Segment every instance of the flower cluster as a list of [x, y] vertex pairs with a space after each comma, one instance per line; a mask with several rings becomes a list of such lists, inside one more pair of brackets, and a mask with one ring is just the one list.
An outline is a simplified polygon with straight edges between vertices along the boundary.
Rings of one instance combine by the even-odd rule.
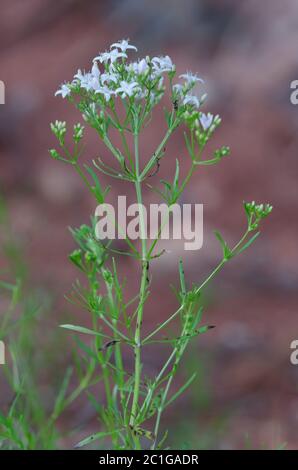
[[195, 95], [191, 93], [193, 89], [197, 83], [204, 83], [202, 79], [195, 74], [191, 72], [184, 73], [178, 77], [184, 79], [184, 84], [179, 83], [174, 85], [173, 88], [174, 94], [174, 98], [181, 100], [183, 105], [190, 105], [195, 108], [199, 108], [201, 103], [204, 101], [200, 99]]
[[66, 130], [66, 122], [64, 121], [60, 121], [56, 120], [55, 123], [51, 123], [51, 129], [54, 134], [58, 140], [61, 146], [62, 145], [63, 146], [64, 145]]
[[260, 221], [266, 217], [272, 212], [273, 206], [269, 204], [257, 204], [253, 201], [249, 203], [248, 202], [244, 202], [244, 207], [247, 217], [249, 223], [249, 227], [252, 231], [253, 230], [257, 229]]
[[[190, 140], [186, 134], [187, 149], [193, 160], [197, 160], [202, 152], [205, 146], [217, 128], [221, 123], [221, 119], [218, 115], [214, 115], [209, 112], [206, 114], [196, 109], [188, 109], [182, 114], [185, 122], [190, 131]], [[211, 164], [215, 163], [225, 156], [229, 154], [229, 147], [223, 147], [214, 152], [214, 158], [204, 163], [207, 164]]]
[[[67, 157], [67, 151], [65, 147], [65, 139], [67, 131], [67, 126], [65, 121], [56, 120], [55, 122], [50, 124], [51, 129], [53, 133], [56, 137], [63, 151], [66, 152]], [[83, 137], [84, 133], [84, 127], [79, 123], [73, 125], [73, 135], [72, 135], [76, 150], [78, 149], [78, 145]], [[68, 161], [58, 153], [56, 149], [50, 149], [49, 152], [52, 158], [64, 161]]]
[[56, 94], [70, 99], [76, 95], [83, 97], [92, 96], [92, 102], [98, 102], [102, 107], [113, 106], [113, 100], [118, 97], [132, 101], [146, 100], [149, 109], [159, 102], [165, 91], [164, 79], [167, 75], [171, 83], [172, 99], [187, 109], [200, 107], [202, 100], [191, 92], [198, 83], [203, 83], [202, 79], [190, 72], [180, 75], [184, 82], [173, 84], [173, 79], [176, 73], [176, 68], [169, 56], [147, 57], [131, 62], [127, 61], [128, 57], [127, 52], [130, 50], [137, 51], [136, 47], [130, 44], [127, 39], [111, 44], [109, 51], [102, 52], [93, 59], [91, 70], [86, 72], [79, 69], [71, 82], [62, 84]]

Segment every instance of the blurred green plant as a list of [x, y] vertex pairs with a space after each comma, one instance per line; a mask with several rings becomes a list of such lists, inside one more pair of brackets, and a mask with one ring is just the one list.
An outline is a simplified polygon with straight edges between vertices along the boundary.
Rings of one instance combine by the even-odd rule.
[[[82, 447], [101, 438], [110, 438], [115, 449], [163, 448], [168, 433], [160, 434], [162, 413], [194, 382], [196, 374], [192, 374], [180, 388], [170, 395], [172, 384], [186, 349], [192, 339], [209, 331], [212, 326], [202, 324], [202, 307], [201, 292], [227, 262], [247, 249], [257, 239], [260, 222], [273, 210], [269, 205], [244, 204], [247, 220], [247, 226], [241, 239], [232, 247], [227, 244], [220, 232], [214, 232], [222, 248], [222, 260], [201, 284], [189, 286], [186, 280], [182, 260], [178, 263], [180, 284], [176, 292], [178, 307], [166, 320], [156, 326], [151, 333], [144, 336], [142, 330], [145, 308], [150, 297], [150, 265], [165, 252], [154, 252], [160, 238], [161, 230], [150, 246], [145, 236], [145, 217], [142, 207], [144, 183], [148, 186], [148, 179], [157, 173], [165, 157], [167, 142], [177, 129], [183, 127], [186, 147], [190, 160], [190, 168], [185, 178], [181, 178], [178, 159], [174, 176], [171, 181], [161, 180], [162, 189], [150, 186], [168, 206], [169, 214], [172, 207], [180, 198], [194, 173], [200, 166], [216, 164], [229, 154], [229, 148], [224, 146], [214, 152], [210, 158], [202, 158], [205, 147], [222, 121], [219, 117], [204, 113], [200, 110], [206, 96], [198, 97], [191, 92], [202, 79], [189, 72], [180, 76], [185, 81], [173, 84], [177, 70], [170, 57], [146, 57], [130, 64], [127, 60], [127, 51], [137, 49], [125, 40], [112, 44], [109, 52], [105, 52], [94, 58], [91, 71], [86, 73], [79, 70], [71, 82], [63, 84], [57, 93], [77, 107], [87, 125], [94, 129], [113, 157], [115, 165], [103, 163], [102, 159], [94, 160], [92, 166], [82, 164], [80, 158], [84, 150], [82, 143], [85, 128], [80, 124], [75, 124], [73, 131], [73, 149], [66, 145], [67, 124], [58, 120], [50, 126], [58, 141], [60, 149], [51, 149], [50, 154], [54, 159], [64, 162], [76, 171], [98, 204], [105, 203], [109, 188], [103, 189], [97, 175], [98, 171], [109, 177], [131, 183], [134, 187], [139, 210], [141, 249], [126, 236], [127, 251], [121, 252], [112, 247], [111, 241], [104, 243], [96, 239], [94, 219], [90, 226], [84, 225], [72, 232], [78, 247], [70, 256], [70, 260], [86, 277], [86, 285], [76, 282], [69, 300], [90, 313], [90, 328], [69, 324], [60, 325], [65, 329], [93, 337], [92, 347], [82, 345], [92, 367], [99, 363], [106, 396], [106, 401], [91, 398], [105, 428], [78, 443], [77, 447]], [[140, 133], [150, 122], [154, 108], [158, 106], [168, 87], [171, 105], [164, 110], [166, 128], [165, 136], [142, 169], [139, 150]], [[138, 261], [140, 269], [140, 291], [131, 299], [126, 299], [125, 281], [120, 280], [115, 254], [129, 256]], [[143, 348], [156, 343], [162, 343], [171, 347], [171, 353], [155, 377], [145, 376], [142, 358]], [[134, 358], [134, 372], [126, 370], [122, 354], [124, 348], [131, 350]], [[176, 318], [180, 323], [180, 333], [174, 336], [160, 336]], [[113, 131], [118, 132], [122, 143], [120, 149], [112, 140]]]
[[56, 422], [63, 412], [91, 383], [93, 367], [89, 360], [86, 369], [79, 357], [75, 356], [77, 368], [80, 372], [78, 385], [70, 387], [70, 383], [74, 370], [70, 367], [61, 373], [62, 379], [59, 384], [54, 384], [52, 394], [55, 398], [51, 405], [44, 396], [41, 384], [41, 373], [49, 369], [49, 359], [47, 350], [55, 349], [55, 339], [48, 336], [49, 345], [41, 347], [41, 321], [50, 309], [50, 301], [46, 292], [31, 288], [27, 281], [28, 273], [20, 245], [12, 232], [4, 201], [0, 196], [1, 257], [5, 263], [5, 269], [1, 269], [0, 292], [0, 305], [1, 309], [0, 324], [0, 340], [5, 344], [5, 364], [0, 366], [0, 382], [2, 391], [0, 405], [0, 449], [18, 449], [27, 450], [59, 448], [63, 436]]

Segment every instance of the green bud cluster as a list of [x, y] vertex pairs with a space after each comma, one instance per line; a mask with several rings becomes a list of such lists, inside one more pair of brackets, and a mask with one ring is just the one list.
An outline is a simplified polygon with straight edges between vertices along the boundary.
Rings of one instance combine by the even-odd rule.
[[51, 123], [50, 126], [52, 131], [58, 140], [61, 146], [63, 146], [65, 142], [65, 137], [67, 129], [66, 126], [66, 122], [64, 121], [60, 121], [56, 120], [55, 123]]
[[247, 217], [249, 225], [250, 230], [254, 230], [258, 228], [260, 221], [268, 216], [272, 211], [273, 207], [269, 204], [256, 204], [255, 201], [251, 201], [253, 202], [244, 202], [244, 207]]

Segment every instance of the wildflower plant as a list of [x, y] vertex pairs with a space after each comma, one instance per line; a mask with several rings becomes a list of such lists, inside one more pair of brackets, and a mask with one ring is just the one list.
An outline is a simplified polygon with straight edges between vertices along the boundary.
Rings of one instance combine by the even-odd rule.
[[[270, 205], [244, 203], [247, 225], [242, 238], [231, 248], [219, 232], [214, 232], [222, 248], [222, 260], [201, 284], [189, 286], [185, 278], [183, 263], [179, 261], [179, 287], [176, 293], [178, 306], [174, 312], [144, 337], [142, 327], [150, 300], [150, 265], [165, 252], [156, 252], [159, 235], [150, 244], [145, 235], [145, 225], [142, 207], [144, 185], [156, 191], [169, 208], [178, 201], [194, 173], [200, 166], [216, 164], [229, 154], [229, 148], [224, 146], [216, 150], [211, 157], [204, 158], [205, 147], [221, 123], [220, 117], [201, 111], [207, 96], [197, 94], [203, 79], [189, 71], [177, 77], [176, 68], [170, 57], [146, 57], [129, 63], [128, 52], [135, 53], [136, 47], [123, 40], [111, 45], [110, 49], [94, 57], [90, 72], [78, 70], [72, 81], [62, 84], [56, 94], [65, 98], [80, 111], [85, 125], [78, 123], [73, 127], [73, 148], [65, 144], [67, 126], [65, 122], [57, 121], [50, 125], [60, 147], [49, 151], [51, 156], [73, 167], [98, 204], [104, 204], [110, 188], [103, 189], [97, 174], [102, 173], [110, 178], [126, 181], [134, 186], [137, 202], [140, 206], [140, 245], [126, 237], [127, 251], [123, 252], [113, 248], [112, 241], [102, 242], [96, 238], [93, 217], [90, 226], [84, 225], [71, 231], [78, 246], [70, 256], [70, 260], [87, 277], [85, 286], [77, 280], [69, 300], [90, 313], [90, 328], [69, 324], [61, 326], [74, 332], [89, 335], [94, 339], [92, 345], [78, 342], [86, 357], [88, 373], [102, 379], [106, 397], [99, 402], [90, 392], [89, 396], [98, 413], [104, 429], [78, 443], [79, 448], [101, 438], [109, 437], [115, 449], [162, 448], [168, 433], [161, 434], [160, 425], [163, 412], [184, 392], [196, 376], [191, 376], [183, 386], [173, 393], [172, 384], [185, 351], [190, 342], [199, 335], [206, 333], [212, 327], [202, 324], [202, 291], [227, 261], [247, 249], [258, 235], [260, 223], [272, 210]], [[165, 147], [174, 132], [183, 129], [186, 151], [190, 158], [189, 172], [181, 179], [178, 159], [172, 182], [162, 180], [160, 189], [148, 184], [148, 179], [157, 173], [166, 156]], [[163, 98], [170, 98], [170, 105], [164, 105], [165, 135], [142, 167], [139, 151], [139, 140], [143, 130], [149, 125], [154, 109], [159, 107]], [[108, 164], [99, 158], [88, 165], [83, 165], [80, 160], [83, 149], [84, 125], [93, 128], [110, 153], [111, 159]], [[126, 299], [125, 284], [118, 276], [117, 257], [123, 255], [134, 257], [140, 268], [140, 286], [134, 298]], [[144, 375], [142, 349], [155, 342], [171, 346], [171, 353], [154, 378]], [[134, 362], [134, 370], [125, 369], [122, 352], [128, 348], [131, 352]], [[165, 331], [174, 320], [178, 320], [180, 330], [178, 336], [170, 337]], [[113, 129], [119, 132], [122, 145], [117, 147], [110, 136]]]

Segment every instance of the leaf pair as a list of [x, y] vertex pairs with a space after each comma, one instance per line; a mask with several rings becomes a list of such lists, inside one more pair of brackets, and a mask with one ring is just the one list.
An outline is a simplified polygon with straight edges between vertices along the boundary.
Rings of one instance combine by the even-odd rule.
[[219, 242], [222, 248], [223, 256], [223, 260], [226, 260], [225, 261], [230, 259], [237, 254], [239, 254], [246, 250], [256, 239], [259, 236], [260, 232], [255, 233], [248, 241], [241, 246], [235, 250], [236, 249], [230, 249], [226, 242], [222, 236], [219, 231], [214, 231], [215, 235]]
[[103, 189], [96, 174], [92, 168], [87, 165], [85, 165], [85, 167], [87, 171], [92, 178], [94, 183], [94, 186], [92, 186], [92, 190], [94, 195], [96, 199], [99, 204], [103, 204], [105, 201], [106, 196], [110, 190], [110, 186], [107, 186], [103, 191]]

